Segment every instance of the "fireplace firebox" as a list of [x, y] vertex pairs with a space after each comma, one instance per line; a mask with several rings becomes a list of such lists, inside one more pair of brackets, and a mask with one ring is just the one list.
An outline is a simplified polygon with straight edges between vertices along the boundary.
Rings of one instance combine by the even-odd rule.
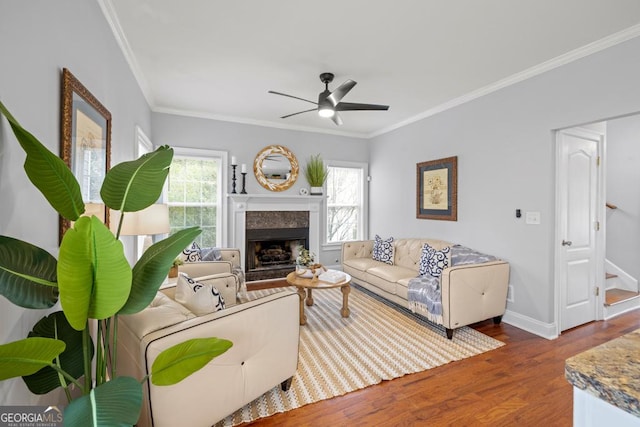
[[295, 262], [298, 255], [298, 246], [308, 247], [309, 235], [308, 212], [297, 212], [263, 211], [261, 212], [247, 212], [245, 275], [248, 281], [282, 278], [295, 269]]

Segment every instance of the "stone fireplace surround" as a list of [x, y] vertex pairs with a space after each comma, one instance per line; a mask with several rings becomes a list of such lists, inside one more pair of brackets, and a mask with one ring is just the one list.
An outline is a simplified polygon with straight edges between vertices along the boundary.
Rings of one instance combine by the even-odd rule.
[[280, 278], [295, 270], [295, 260], [298, 254], [298, 246], [308, 246], [309, 220], [309, 211], [247, 211], [245, 213], [246, 231], [245, 235], [246, 243], [245, 276], [248, 281]]
[[[239, 248], [241, 252], [242, 267], [246, 271], [246, 262], [247, 212], [262, 211], [308, 211], [309, 234], [308, 239], [309, 250], [319, 256], [320, 251], [320, 215], [323, 197], [319, 196], [288, 195], [275, 193], [265, 193], [263, 194], [228, 194], [229, 220], [230, 225], [229, 246]], [[294, 229], [297, 224], [290, 224]]]

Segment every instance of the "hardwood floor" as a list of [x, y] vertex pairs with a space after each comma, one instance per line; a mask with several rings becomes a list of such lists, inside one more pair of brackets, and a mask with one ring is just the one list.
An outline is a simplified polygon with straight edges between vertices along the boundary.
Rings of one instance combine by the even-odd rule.
[[376, 385], [339, 397], [319, 402], [253, 422], [251, 426], [484, 426], [572, 426], [572, 388], [564, 377], [564, 360], [573, 355], [640, 328], [640, 310], [610, 320], [590, 323], [565, 332], [557, 340], [547, 340], [506, 324], [494, 325], [490, 320], [474, 325], [475, 329], [506, 343], [504, 347], [467, 359]]

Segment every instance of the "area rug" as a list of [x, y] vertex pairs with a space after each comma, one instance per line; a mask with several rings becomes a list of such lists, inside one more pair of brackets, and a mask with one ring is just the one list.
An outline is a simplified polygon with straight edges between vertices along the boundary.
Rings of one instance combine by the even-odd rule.
[[[277, 386], [221, 421], [215, 426], [233, 426], [297, 408], [304, 405], [344, 394], [405, 375], [422, 371], [501, 347], [503, 343], [467, 327], [456, 329], [453, 340], [447, 340], [443, 328], [415, 318], [408, 312], [394, 308], [380, 301], [360, 288], [353, 287], [349, 297], [350, 318], [341, 318], [342, 295], [338, 288], [314, 292], [314, 306], [305, 308], [308, 323], [300, 327], [300, 349], [298, 369], [289, 392], [284, 392]], [[268, 289], [250, 292], [254, 297], [274, 292]]]

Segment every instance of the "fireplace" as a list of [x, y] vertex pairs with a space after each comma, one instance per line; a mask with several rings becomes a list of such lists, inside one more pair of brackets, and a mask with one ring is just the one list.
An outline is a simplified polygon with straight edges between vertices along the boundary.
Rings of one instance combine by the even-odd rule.
[[309, 213], [305, 211], [255, 211], [246, 213], [246, 220], [245, 273], [248, 281], [281, 278], [294, 271], [298, 245], [309, 248]]
[[[240, 249], [242, 267], [245, 272], [249, 272], [247, 255], [248, 244], [247, 233], [251, 234], [250, 230], [299, 229], [309, 229], [304, 235], [306, 239], [306, 247], [315, 254], [320, 255], [320, 243], [321, 215], [324, 198], [316, 196], [307, 196], [277, 193], [261, 193], [257, 194], [228, 194], [229, 204], [229, 233], [228, 246]], [[275, 278], [284, 278], [289, 271], [293, 271], [295, 267], [279, 268], [273, 268], [254, 271], [248, 275], [248, 280], [259, 280]], [[302, 236], [287, 235], [284, 240], [302, 240]], [[279, 254], [282, 249], [276, 247], [272, 254]], [[291, 248], [292, 242], [287, 244]], [[296, 258], [293, 253], [291, 257]], [[251, 249], [255, 252], [255, 247]]]

